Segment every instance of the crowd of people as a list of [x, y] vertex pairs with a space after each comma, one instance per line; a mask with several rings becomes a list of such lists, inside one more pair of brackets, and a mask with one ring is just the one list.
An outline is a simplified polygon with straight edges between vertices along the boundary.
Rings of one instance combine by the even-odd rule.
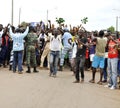
[[[45, 68], [49, 69], [50, 72], [49, 75], [50, 76], [56, 77], [58, 71], [64, 71], [64, 65], [66, 65], [65, 60], [67, 54], [68, 58], [68, 63], [70, 70], [74, 72], [73, 73], [75, 77], [75, 79], [74, 83], [84, 82], [85, 76], [84, 71], [87, 70], [91, 70], [92, 72], [92, 79], [88, 82], [93, 83], [95, 83], [95, 79], [96, 71], [100, 71], [100, 79], [97, 83], [101, 85], [103, 83], [109, 83], [104, 87], [108, 87], [111, 89], [116, 89], [118, 84], [120, 84], [120, 39], [119, 35], [113, 34], [109, 31], [105, 33], [105, 31], [103, 30], [90, 32], [80, 25], [80, 26], [75, 27], [70, 26], [68, 30], [68, 25], [64, 25], [57, 27], [55, 27], [49, 20], [49, 24], [47, 26], [42, 22], [33, 27], [30, 23], [26, 23], [26, 26], [24, 27], [21, 25], [16, 28], [13, 26], [9, 24], [5, 27], [4, 28], [2, 24], [0, 24], [0, 67], [5, 67], [9, 66], [9, 70], [11, 70], [15, 73], [17, 72], [22, 75], [24, 69], [23, 68], [24, 63], [27, 67], [27, 69], [26, 73], [32, 73], [31, 68], [33, 68], [33, 72], [35, 72], [36, 73]], [[81, 75], [78, 74], [80, 73]]]

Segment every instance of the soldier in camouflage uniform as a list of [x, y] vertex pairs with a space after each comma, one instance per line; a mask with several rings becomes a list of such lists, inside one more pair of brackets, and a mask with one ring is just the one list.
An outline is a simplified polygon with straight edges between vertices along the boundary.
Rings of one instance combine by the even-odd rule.
[[34, 72], [38, 72], [36, 69], [37, 64], [36, 63], [36, 56], [35, 51], [37, 44], [37, 36], [33, 27], [32, 26], [29, 28], [29, 32], [25, 39], [26, 41], [26, 59], [28, 70], [25, 72], [30, 73], [31, 73], [30, 66], [31, 68], [31, 63], [33, 68], [34, 67], [33, 73]]

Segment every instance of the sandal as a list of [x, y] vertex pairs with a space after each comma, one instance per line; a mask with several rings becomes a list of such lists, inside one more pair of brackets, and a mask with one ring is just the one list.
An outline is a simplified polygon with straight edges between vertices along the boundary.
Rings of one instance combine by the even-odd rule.
[[88, 82], [92, 83], [95, 83], [95, 81], [93, 79]]
[[100, 81], [98, 82], [97, 83], [97, 84], [102, 85], [102, 82]]

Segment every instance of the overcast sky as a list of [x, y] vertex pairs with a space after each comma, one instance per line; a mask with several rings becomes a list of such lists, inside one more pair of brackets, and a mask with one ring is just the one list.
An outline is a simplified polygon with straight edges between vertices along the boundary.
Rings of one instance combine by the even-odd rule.
[[[21, 8], [21, 14], [20, 21], [33, 22], [38, 22], [42, 20], [45, 22], [46, 22], [47, 18], [47, 9], [48, 11], [48, 19], [50, 19], [54, 24], [56, 16], [57, 17], [61, 17], [65, 19], [65, 24], [71, 24], [72, 26], [76, 26], [81, 24], [81, 19], [85, 17], [88, 17], [88, 23], [85, 25], [83, 26], [88, 30], [96, 30], [105, 29], [111, 26], [117, 27], [116, 26], [116, 16], [120, 16], [120, 0], [14, 0], [14, 24], [16, 27], [19, 23], [19, 8]], [[0, 19], [0, 23], [4, 25], [7, 25], [7, 23], [11, 23], [11, 1], [13, 0], [0, 0], [0, 8], [1, 12]], [[119, 29], [120, 32], [120, 17], [118, 22], [119, 24], [118, 30]]]

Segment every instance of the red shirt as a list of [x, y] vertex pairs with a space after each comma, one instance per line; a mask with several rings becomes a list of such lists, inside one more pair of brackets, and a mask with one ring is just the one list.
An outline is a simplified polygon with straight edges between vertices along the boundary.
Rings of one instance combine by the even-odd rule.
[[118, 56], [118, 50], [116, 48], [116, 43], [113, 41], [111, 39], [108, 45], [108, 58], [117, 58]]
[[9, 36], [8, 35], [4, 35], [6, 36], [2, 37], [2, 45], [4, 46], [8, 46]]
[[86, 52], [86, 59], [90, 58], [89, 57], [89, 51], [87, 47]]

